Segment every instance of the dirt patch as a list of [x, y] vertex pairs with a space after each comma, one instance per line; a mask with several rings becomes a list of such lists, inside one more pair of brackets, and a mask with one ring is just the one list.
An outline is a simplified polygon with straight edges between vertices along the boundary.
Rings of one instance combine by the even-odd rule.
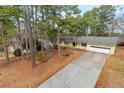
[[123, 56], [124, 50], [122, 49], [124, 49], [122, 46], [120, 50], [120, 48], [118, 48], [115, 55], [111, 55], [108, 59], [105, 65], [104, 66], [104, 67], [98, 80], [96, 84], [96, 87], [100, 87], [104, 88], [102, 87], [108, 88], [108, 87], [112, 88], [111, 87], [115, 88], [119, 88], [119, 87], [123, 88], [124, 86], [124, 54]]
[[50, 77], [60, 70], [65, 66], [71, 62], [71, 61], [79, 56], [84, 52], [82, 51], [74, 50], [66, 49], [62, 51], [65, 52], [65, 51], [69, 53], [69, 56], [62, 56], [60, 61], [58, 58], [58, 54], [57, 51], [53, 51], [51, 54], [51, 57], [48, 62], [42, 62], [39, 64], [33, 69], [32, 68], [31, 62], [28, 60], [21, 60], [18, 58], [14, 58], [11, 62], [10, 64], [6, 64], [2, 62], [0, 62], [0, 87], [14, 87], [25, 88], [29, 87], [32, 88], [36, 87], [42, 83]]
[[119, 46], [116, 48], [115, 55], [124, 55], [124, 46]]

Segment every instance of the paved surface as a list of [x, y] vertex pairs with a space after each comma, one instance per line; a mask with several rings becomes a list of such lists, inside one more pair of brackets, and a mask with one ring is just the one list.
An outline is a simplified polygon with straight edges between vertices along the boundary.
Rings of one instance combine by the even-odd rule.
[[105, 62], [105, 61], [109, 55], [95, 52], [85, 52], [87, 53], [83, 54], [78, 58], [73, 61], [68, 65], [60, 71], [53, 76], [38, 87], [39, 88], [91, 88], [95, 87], [95, 85]]

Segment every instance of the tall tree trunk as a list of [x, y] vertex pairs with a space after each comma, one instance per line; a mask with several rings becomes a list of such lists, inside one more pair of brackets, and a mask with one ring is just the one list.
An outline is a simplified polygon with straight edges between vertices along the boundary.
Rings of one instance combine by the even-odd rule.
[[[52, 16], [55, 17], [57, 15], [55, 10], [55, 6], [53, 6], [52, 12]], [[53, 32], [55, 29], [55, 20], [53, 18], [52, 23]], [[56, 40], [52, 40], [53, 46], [53, 47], [55, 50], [56, 42], [53, 42]]]
[[18, 39], [21, 52], [21, 58], [24, 59], [23, 52], [22, 39], [22, 37], [20, 31], [20, 22], [18, 18], [17, 19], [17, 35]]
[[41, 49], [42, 53], [44, 49], [43, 48], [42, 37], [40, 37], [41, 41], [40, 43]]
[[5, 54], [6, 58], [6, 63], [10, 63], [8, 50], [7, 46], [5, 46], [4, 49]]
[[60, 44], [60, 27], [58, 25], [58, 39], [57, 37], [58, 41], [57, 44], [58, 42], [57, 46], [58, 44], [58, 51], [59, 59], [61, 57]]
[[46, 5], [45, 10], [46, 14], [45, 12], [46, 22], [46, 30], [45, 34], [47, 47], [47, 60], [48, 60], [50, 56], [50, 52], [49, 47], [50, 46], [48, 34], [48, 25], [47, 27], [48, 23], [47, 24], [48, 20], [48, 7]]
[[28, 59], [29, 57], [29, 46], [28, 43], [29, 45], [28, 37], [28, 33], [26, 25], [26, 22], [24, 20], [25, 30], [25, 37], [26, 49], [26, 54]]
[[35, 53], [34, 49], [33, 40], [33, 35], [31, 27], [31, 20], [29, 10], [29, 6], [27, 5], [24, 6], [24, 11], [26, 24], [27, 29], [29, 38], [29, 42], [31, 55], [32, 61], [32, 67], [33, 69], [36, 65]]
[[88, 37], [88, 26], [86, 26], [86, 34]]
[[[26, 50], [27, 58], [29, 58], [29, 51], [28, 47], [29, 49], [28, 42], [28, 37], [26, 37], [26, 42], [25, 40], [26, 44]], [[28, 35], [28, 34], [27, 33], [27, 35]]]
[[94, 31], [92, 32], [94, 32], [94, 36], [96, 36], [96, 27], [94, 27]]
[[114, 29], [114, 25], [112, 23], [111, 30], [111, 35], [113, 36]]
[[[44, 22], [44, 8], [42, 6], [41, 10], [42, 16], [42, 22]], [[42, 38], [42, 34], [41, 37], [41, 50], [43, 53], [44, 48], [43, 50], [44, 46], [43, 48]]]
[[49, 41], [48, 34], [47, 23], [46, 25], [46, 30], [45, 35], [47, 48], [47, 61], [49, 59], [50, 55], [49, 44], [50, 46]]
[[47, 51], [47, 61], [49, 59], [50, 55], [49, 45], [49, 41], [47, 31], [47, 26], [46, 29], [45, 35], [46, 39]]
[[36, 28], [35, 19], [37, 17], [34, 17], [34, 10], [35, 12], [34, 7], [35, 6], [31, 6], [31, 11], [32, 9], [31, 13], [32, 21], [32, 25], [33, 37], [33, 41], [34, 45], [33, 43], [34, 47], [35, 54], [36, 56], [36, 49], [37, 51], [36, 46], [36, 30], [35, 26]]
[[43, 51], [42, 40], [41, 40], [40, 44], [41, 48], [42, 53]]
[[35, 54], [36, 56], [37, 50], [37, 6], [35, 6], [35, 19], [34, 32], [34, 44]]

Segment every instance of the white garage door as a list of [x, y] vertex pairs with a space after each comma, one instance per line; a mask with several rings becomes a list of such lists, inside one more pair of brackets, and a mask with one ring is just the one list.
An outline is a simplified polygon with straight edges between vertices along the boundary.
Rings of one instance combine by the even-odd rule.
[[87, 50], [89, 50], [97, 52], [106, 53], [110, 53], [110, 50], [111, 48], [103, 46], [89, 46], [91, 47]]

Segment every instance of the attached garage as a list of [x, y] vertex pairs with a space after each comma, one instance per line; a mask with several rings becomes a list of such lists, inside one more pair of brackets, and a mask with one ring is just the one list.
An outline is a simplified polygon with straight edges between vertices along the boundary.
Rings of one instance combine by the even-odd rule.
[[117, 37], [94, 37], [93, 39], [88, 42], [87, 50], [98, 52], [112, 54], [114, 54], [115, 48], [117, 44]]
[[104, 53], [111, 53], [111, 48], [104, 46], [97, 46], [91, 45], [93, 46], [90, 46], [89, 50], [92, 51]]

